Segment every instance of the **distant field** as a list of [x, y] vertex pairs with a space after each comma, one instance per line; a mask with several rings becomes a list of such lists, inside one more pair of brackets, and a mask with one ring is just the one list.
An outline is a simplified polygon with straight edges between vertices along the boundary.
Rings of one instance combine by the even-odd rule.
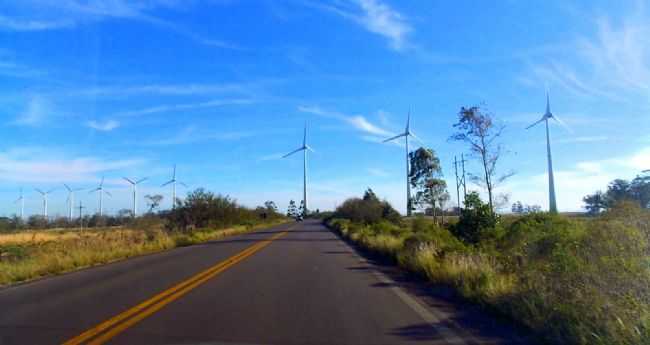
[[23, 231], [14, 233], [0, 234], [0, 285], [24, 281], [90, 266], [103, 264], [131, 257], [165, 250], [180, 246], [185, 246], [246, 232], [282, 223], [284, 219], [254, 226], [237, 226], [225, 229], [211, 229], [199, 230], [189, 233], [167, 232], [155, 227], [146, 230], [122, 228], [108, 228], [78, 231], [78, 229], [70, 230], [51, 230]]

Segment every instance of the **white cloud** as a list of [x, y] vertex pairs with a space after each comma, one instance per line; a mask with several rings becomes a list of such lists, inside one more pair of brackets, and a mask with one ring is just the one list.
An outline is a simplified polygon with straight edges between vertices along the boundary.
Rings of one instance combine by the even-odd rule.
[[382, 128], [377, 125], [370, 122], [363, 115], [349, 115], [333, 111], [329, 111], [316, 106], [299, 106], [298, 109], [301, 112], [308, 113], [324, 117], [336, 119], [343, 121], [357, 130], [364, 132], [364, 133], [376, 136], [383, 136], [387, 137], [393, 134], [389, 131]]
[[356, 6], [353, 6], [338, 2], [334, 4], [309, 3], [310, 6], [334, 13], [361, 26], [368, 31], [384, 37], [389, 41], [389, 46], [396, 51], [401, 51], [409, 46], [407, 38], [408, 34], [413, 30], [407, 21], [404, 15], [390, 7], [388, 4], [379, 0], [356, 0], [352, 2]]
[[13, 123], [17, 125], [28, 126], [39, 126], [43, 124], [52, 114], [52, 108], [51, 104], [47, 99], [42, 96], [38, 95], [33, 95], [28, 101], [25, 110], [15, 119]]
[[142, 109], [120, 112], [115, 114], [115, 116], [123, 116], [127, 117], [134, 116], [138, 116], [175, 111], [217, 107], [228, 105], [244, 105], [253, 103], [255, 101], [248, 99], [216, 99], [210, 101], [195, 103], [172, 104], [156, 106]]
[[46, 183], [59, 184], [63, 182], [78, 183], [87, 183], [95, 181], [99, 178], [99, 174], [114, 170], [134, 167], [143, 163], [141, 159], [108, 160], [95, 157], [77, 157], [71, 158], [67, 155], [62, 155], [49, 148], [20, 148], [16, 150], [9, 150], [0, 152], [0, 180], [12, 182]]
[[378, 177], [387, 177], [391, 175], [386, 171], [382, 169], [374, 168], [370, 168], [366, 170], [370, 175]]
[[141, 141], [137, 143], [152, 146], [164, 146], [188, 144], [193, 143], [211, 140], [228, 141], [238, 140], [251, 137], [256, 135], [256, 133], [251, 131], [218, 132], [212, 132], [203, 130], [198, 126], [194, 125], [190, 125], [185, 127], [177, 133], [172, 134], [165, 138], [160, 138], [148, 141]]
[[87, 122], [86, 125], [88, 127], [99, 131], [103, 131], [107, 132], [117, 128], [121, 125], [119, 122], [114, 120], [107, 120], [103, 122], [93, 120]]

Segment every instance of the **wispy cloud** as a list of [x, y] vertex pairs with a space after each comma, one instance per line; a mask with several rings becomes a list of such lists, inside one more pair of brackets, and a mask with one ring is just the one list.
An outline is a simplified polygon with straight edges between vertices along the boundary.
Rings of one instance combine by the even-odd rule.
[[100, 131], [104, 131], [107, 132], [117, 128], [121, 125], [118, 121], [112, 120], [100, 121], [92, 120], [87, 122], [86, 121], [86, 126], [93, 129]]
[[407, 36], [413, 30], [405, 16], [385, 3], [379, 0], [355, 0], [348, 4], [339, 2], [327, 4], [319, 3], [308, 3], [310, 6], [334, 13], [361, 26], [368, 31], [380, 35], [387, 39], [391, 48], [397, 51], [401, 51], [409, 47]]
[[45, 97], [38, 95], [33, 95], [28, 101], [25, 109], [13, 122], [13, 124], [23, 126], [39, 126], [45, 123], [50, 115], [52, 114], [52, 107], [50, 102]]
[[316, 106], [299, 106], [298, 109], [301, 112], [308, 113], [328, 118], [337, 119], [346, 123], [354, 128], [367, 134], [378, 136], [389, 136], [393, 134], [389, 131], [382, 128], [377, 125], [372, 123], [362, 115], [349, 115], [333, 111], [326, 110]]
[[383, 169], [374, 168], [370, 168], [366, 171], [371, 175], [377, 177], [387, 177], [391, 175]]
[[208, 38], [182, 27], [175, 23], [161, 19], [153, 14], [157, 9], [182, 9], [191, 5], [192, 1], [164, 0], [132, 1], [126, 0], [96, 1], [65, 0], [53, 1], [23, 0], [7, 6], [11, 16], [6, 15], [0, 15], [0, 30], [11, 31], [33, 31], [56, 30], [73, 28], [79, 25], [110, 19], [135, 20], [166, 29], [179, 35], [184, 36], [202, 45], [228, 49], [242, 50], [242, 48], [226, 41]]
[[170, 135], [168, 137], [155, 139], [147, 141], [140, 141], [141, 144], [152, 146], [167, 146], [188, 144], [211, 140], [222, 141], [233, 141], [251, 137], [256, 135], [258, 133], [251, 131], [241, 131], [219, 132], [202, 130], [198, 125], [190, 125], [185, 127], [178, 132]]
[[125, 111], [114, 114], [116, 116], [131, 117], [176, 111], [219, 107], [227, 105], [245, 105], [254, 103], [254, 101], [250, 99], [217, 99], [204, 102], [175, 104], [163, 105], [146, 108], [135, 110]]
[[130, 168], [142, 164], [145, 160], [137, 159], [109, 160], [96, 157], [70, 157], [70, 155], [56, 153], [52, 148], [40, 148], [10, 150], [0, 151], [0, 180], [14, 182], [47, 183], [75, 182], [80, 183], [86, 183], [96, 181], [99, 174], [115, 170]]
[[255, 87], [254, 83], [238, 84], [240, 83], [214, 84], [206, 84], [190, 83], [188, 84], [158, 84], [108, 86], [95, 87], [82, 90], [74, 91], [75, 94], [86, 96], [128, 96], [146, 94], [154, 95], [173, 96], [202, 95], [210, 95], [226, 93], [251, 93], [253, 88]]

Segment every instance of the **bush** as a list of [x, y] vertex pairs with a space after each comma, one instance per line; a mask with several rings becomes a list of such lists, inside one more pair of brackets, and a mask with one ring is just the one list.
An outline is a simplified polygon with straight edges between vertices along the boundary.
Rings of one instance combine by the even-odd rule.
[[348, 219], [354, 222], [358, 222], [366, 224], [373, 224], [385, 219], [390, 222], [397, 223], [401, 222], [401, 217], [397, 211], [386, 201], [380, 201], [373, 192], [369, 188], [366, 192], [363, 198], [352, 198], [347, 200], [340, 206], [336, 210], [334, 214], [334, 218], [343, 218]]
[[489, 205], [482, 202], [477, 192], [473, 192], [469, 194], [465, 200], [465, 208], [461, 211], [461, 215], [458, 223], [453, 226], [452, 230], [454, 234], [468, 243], [475, 244], [479, 243], [482, 239], [495, 236], [498, 230], [499, 216], [492, 212]]

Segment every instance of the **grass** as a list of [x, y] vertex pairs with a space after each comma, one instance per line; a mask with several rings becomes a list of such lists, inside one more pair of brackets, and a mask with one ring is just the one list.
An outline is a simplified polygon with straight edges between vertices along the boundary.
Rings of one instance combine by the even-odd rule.
[[158, 252], [182, 246], [187, 246], [251, 231], [285, 222], [282, 220], [257, 225], [237, 226], [225, 229], [204, 229], [186, 233], [170, 232], [155, 228], [145, 229], [120, 229], [80, 231], [30, 231], [8, 234], [0, 234], [0, 285], [4, 285], [26, 281], [79, 269], [108, 263], [136, 256]]
[[331, 219], [328, 224], [343, 236], [364, 248], [393, 260], [401, 267], [417, 274], [432, 282], [451, 286], [463, 297], [508, 317], [531, 329], [545, 342], [553, 344], [650, 344], [650, 212], [638, 209], [615, 210], [599, 218], [589, 219], [541, 214], [505, 219], [498, 224], [499, 230], [475, 244], [468, 244], [460, 240], [446, 228], [437, 227], [429, 220], [413, 218], [396, 225], [386, 222], [362, 224], [343, 219]]

